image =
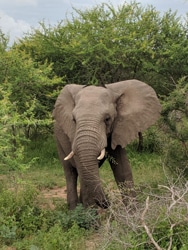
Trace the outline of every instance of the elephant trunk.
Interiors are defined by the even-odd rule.
[[[75,153],[75,157],[77,157],[79,162],[78,171],[80,177],[81,191],[81,202],[86,206],[92,205],[96,203],[98,205],[104,208],[108,208],[108,203],[105,196],[104,192],[102,188],[101,181],[99,177],[99,171],[98,162],[104,155],[105,151],[103,149],[107,146],[106,136],[104,136],[104,131],[97,126],[98,122],[94,127],[94,123],[90,124],[87,122],[79,124],[73,145],[73,150]]]

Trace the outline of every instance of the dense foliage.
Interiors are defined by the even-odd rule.
[[[168,135],[168,141],[164,150],[166,153],[166,159],[165,163],[171,170],[177,174],[182,175],[188,177],[188,82],[186,77],[181,79],[176,83],[175,82],[175,87],[173,91],[166,97],[164,102],[162,114],[163,120],[163,129]]]
[[[9,190],[6,190],[0,187],[1,191],[0,199],[1,203],[0,212],[1,215],[0,220],[0,246],[6,245],[8,246],[13,244],[18,249],[71,249],[71,246],[79,246],[81,250],[83,242],[79,239],[87,234],[86,233],[83,227],[91,224],[95,219],[88,209],[88,216],[84,216],[85,212],[82,206],[71,213],[67,211],[66,207],[52,211],[43,209],[36,204],[37,198],[37,190],[26,185],[22,185],[23,190],[17,190],[17,192],[13,192]],[[32,237],[32,239],[28,241],[27,237]]]
[[[104,84],[121,80],[135,78],[146,81],[156,89],[158,94],[168,94],[174,87],[174,82],[188,73],[187,65],[188,51],[187,28],[187,20],[182,21],[176,14],[169,11],[162,16],[153,6],[144,8],[138,3],[134,2],[130,4],[123,4],[117,9],[111,5],[105,4],[97,6],[93,9],[84,11],[76,10],[76,14],[72,19],[61,22],[54,27],[48,27],[42,22],[40,29],[34,30],[32,34],[24,38],[18,46],[32,57],[36,62],[53,62],[53,69],[57,76],[65,77],[66,83],[95,84]]]
[[[61,80],[53,74],[51,65],[44,62],[43,64],[34,62],[33,59],[24,52],[14,48],[6,51],[6,37],[1,34],[1,41],[0,69],[1,73],[0,78],[0,114],[1,118],[0,127],[0,149],[1,165],[6,165],[13,169],[20,168],[24,155],[23,143],[33,135],[36,131],[41,133],[46,130],[51,126],[52,122],[51,114],[56,95],[57,90]]]

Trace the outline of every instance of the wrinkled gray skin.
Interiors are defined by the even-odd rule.
[[[71,84],[65,86],[57,99],[53,113],[55,121],[54,127],[59,156],[64,169],[67,187],[67,201],[70,209],[74,209],[79,202],[83,203],[84,208],[96,204],[104,208],[108,207],[109,204],[104,193],[99,176],[99,166],[104,162],[105,158],[97,160],[102,151],[105,147],[107,154],[115,160],[109,161],[116,181],[117,185],[126,187],[130,190],[133,186],[133,178],[130,166],[124,147],[138,136],[138,132],[142,132],[154,123],[159,118],[161,107],[155,92],[151,87],[144,83],[137,80],[129,80],[106,85],[106,88],[102,87],[90,86]],[[78,197],[77,186],[77,181],[78,175],[80,180],[80,197]],[[74,152],[74,156],[68,154],[72,151]],[[134,192],[130,192],[130,195],[134,196]]]

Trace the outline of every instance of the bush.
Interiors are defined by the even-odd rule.
[[[163,147],[163,141],[162,134],[157,126],[152,126],[144,132],[143,137],[143,150],[147,152],[154,153],[154,152],[158,153],[162,153]]]
[[[37,202],[38,196],[38,190],[28,184],[16,184],[13,188],[6,190],[1,186],[0,201],[1,206],[0,209],[0,245],[15,245],[17,249],[25,249],[25,247],[36,247],[36,249],[73,249],[70,247],[78,246],[82,245],[84,243],[79,239],[86,233],[85,229],[89,229],[95,226],[96,224],[97,215],[96,210],[90,209],[86,210],[80,205],[73,211],[68,211],[66,206],[58,207],[54,210],[46,210],[40,207]],[[80,249],[84,249],[81,246]]]
[[[80,249],[84,249],[84,242],[85,230],[80,228],[77,224],[73,224],[72,227],[65,231],[62,228],[59,224],[55,224],[57,225],[52,226],[48,232],[42,231],[41,231],[31,239],[30,240],[26,239],[15,244],[13,245],[19,250],[23,249],[44,250],[49,250],[53,249],[58,250],[69,250],[73,249],[77,250]]]
[[[80,228],[89,229],[93,227],[93,228],[97,226],[97,221],[98,217],[97,212],[95,209],[91,208],[85,209],[82,204],[81,204],[77,206],[75,210],[69,211],[67,213],[61,214],[61,224],[64,229],[67,229],[71,227],[76,223]]]
[[[0,200],[1,205],[0,210],[0,244],[4,244],[9,245],[13,244],[14,242],[25,238],[30,237],[36,233],[42,231],[47,232],[57,222],[54,218],[54,211],[45,210],[37,206],[37,202],[38,190],[28,184],[15,186],[9,190],[1,189]]]
[[[180,141],[176,140],[169,139],[168,143],[168,147],[166,149],[165,161],[164,162],[165,164],[174,175],[174,176],[178,176],[180,175],[186,177],[188,177],[188,153]]]
[[[37,193],[35,189],[31,187],[29,187],[24,190],[2,190],[0,197],[1,208],[0,209],[0,215],[1,213],[0,222],[1,227],[0,234],[0,242],[5,242],[3,243],[9,244],[16,239],[22,238],[26,236],[31,234],[36,231],[42,226],[43,222],[41,219],[42,211],[34,205]]]
[[[164,126],[163,129],[166,134],[166,141],[164,149],[165,162],[166,166],[168,166],[170,170],[176,174],[182,174],[186,177],[188,177],[188,160],[187,162],[188,156],[188,87],[187,80],[184,76],[184,78],[180,79],[175,86],[175,88],[165,100],[163,104],[163,109],[162,113]]]
[[[24,137],[23,133],[19,133],[16,128],[17,124],[20,124],[22,119],[20,115],[19,115],[15,106],[15,104],[10,101],[10,94],[9,90],[4,90],[0,85],[0,115],[1,119],[0,126],[0,156],[1,160],[0,164],[0,168],[8,168],[12,170],[19,169],[23,170],[29,167],[30,163],[27,162],[27,164],[23,164],[24,152],[24,148],[23,144],[26,140]]]
[[[142,133],[140,133],[139,138],[135,140],[130,144],[129,148],[131,148],[131,150],[139,152],[158,153],[162,153],[163,151],[163,142],[164,140],[163,135],[160,130],[158,126],[159,125],[157,125],[149,128],[145,131]]]
[[[138,198],[139,201],[131,201],[128,207],[123,206],[119,193],[110,192],[112,204],[102,230],[103,232],[103,243],[100,247],[103,249],[136,249],[146,250],[157,249],[159,250],[164,249],[179,249],[183,250],[188,248],[188,236],[187,219],[188,213],[187,209],[188,203],[188,181],[181,184],[182,180],[181,178],[180,184],[169,183],[169,185],[163,186],[159,186],[158,193],[150,188],[149,191],[139,195]]]

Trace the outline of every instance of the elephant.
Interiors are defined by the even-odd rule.
[[[109,162],[116,182],[122,193],[122,198],[125,191],[122,190],[132,190],[129,192],[130,198],[135,196],[133,176],[129,161],[125,149],[126,145],[136,138],[139,132],[142,132],[150,126],[154,124],[160,115],[161,107],[159,100],[153,88],[147,84],[135,79],[107,84],[103,86],[68,84],[64,86],[55,103],[53,112],[54,124],[54,135],[57,145],[58,154],[63,167],[66,180],[67,196],[67,202],[70,210],[75,209],[78,203],[82,203],[85,208],[92,206],[107,208],[110,204],[104,192],[99,175],[99,168],[107,158],[113,158]],[[78,177],[80,182],[80,195],[78,195],[77,186]]]

